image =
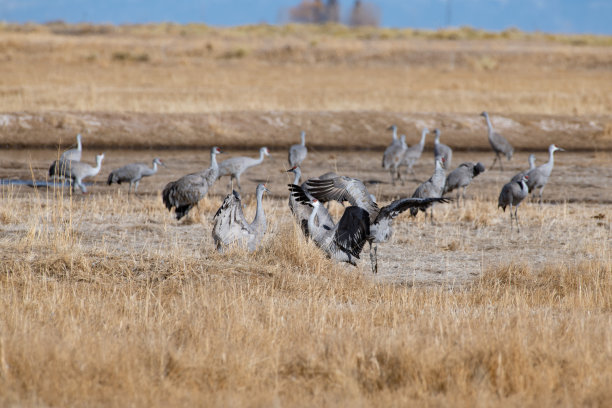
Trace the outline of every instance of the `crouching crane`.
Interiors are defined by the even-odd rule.
[[[254,220],[249,224],[243,213],[240,195],[235,191],[227,195],[214,217],[214,226],[212,232],[212,236],[219,252],[223,252],[224,248],[233,244],[245,248],[250,252],[254,251],[261,242],[267,228],[266,219],[262,203],[263,193],[269,191],[264,184],[259,184],[256,189],[256,196],[257,200],[256,213]]]

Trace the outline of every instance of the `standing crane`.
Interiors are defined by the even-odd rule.
[[[75,187],[79,187],[82,193],[87,193],[87,189],[83,183],[83,179],[96,176],[101,169],[101,165],[104,158],[104,154],[96,155],[96,165],[95,167],[83,162],[71,160],[57,160],[53,162],[49,170],[49,177],[58,176],[71,180],[70,181],[73,193],[75,191]]]
[[[461,164],[447,176],[443,194],[449,193],[456,189],[457,189],[456,200],[458,206],[460,199],[460,194],[459,189],[462,188],[461,196],[465,205],[465,193],[466,189],[470,184],[474,178],[485,171],[485,166],[481,163],[465,162]]]
[[[77,134],[76,138],[77,140],[77,148],[67,150],[67,151],[63,152],[61,156],[60,155],[60,160],[80,161],[82,156],[82,145],[81,134]]]
[[[262,147],[259,151],[260,155],[259,158],[243,157],[236,157],[228,159],[220,163],[219,168],[219,173],[218,178],[228,175],[230,176],[230,190],[232,187],[232,182],[235,178],[239,191],[241,191],[240,179],[240,175],[248,169],[254,166],[261,164],[264,160],[264,156],[269,156],[269,151],[267,147]]]
[[[496,155],[495,159],[490,168],[491,170],[498,159],[499,161],[501,171],[503,171],[503,166],[501,158],[502,154],[506,156],[507,160],[511,160],[514,150],[510,143],[500,134],[494,131],[488,114],[486,111],[485,111],[480,114],[485,118],[487,124],[488,130],[488,139],[492,148]]]
[[[414,198],[440,198],[442,195],[446,181],[446,178],[443,166],[444,161],[444,157],[437,157],[435,161],[435,170],[433,175],[426,181],[417,187],[412,196]],[[413,217],[418,214],[419,210],[425,212],[425,220],[427,216],[426,208],[411,208],[410,212]],[[430,219],[432,224],[434,223],[433,218],[433,204],[430,208]]]
[[[440,156],[444,158],[444,169],[450,168],[452,159],[452,149],[448,146],[444,144],[440,143],[440,130],[436,128],[434,131],[435,135],[434,146],[434,158]]]
[[[385,151],[383,157],[383,168],[390,171],[392,185],[395,185],[395,177],[402,182],[402,186],[404,182],[401,178],[401,174],[399,168],[402,162],[407,146],[405,141],[407,137],[403,134],[398,142],[393,142]]]
[[[305,133],[303,130],[301,133],[301,143],[292,145],[289,149],[288,156],[288,162],[291,167],[295,166],[299,166],[307,156],[307,148],[305,144]]]
[[[564,149],[551,144],[549,147],[549,160],[548,162],[533,169],[527,172],[528,179],[527,184],[529,192],[533,192],[534,189],[539,188],[539,204],[542,205],[542,196],[543,190],[547,183],[552,172],[554,165],[554,151],[565,151]]]
[[[352,205],[363,209],[369,214],[370,233],[367,237],[370,247],[370,256],[373,272],[376,273],[378,269],[377,262],[377,245],[371,246],[374,244],[387,242],[391,237],[393,232],[392,222],[397,216],[408,209],[425,209],[435,202],[448,202],[448,199],[439,197],[435,198],[403,198],[394,201],[390,204],[381,208],[376,203],[361,180],[344,176],[340,176],[329,180],[310,179],[305,182],[308,193],[318,200],[323,201],[335,200],[340,201],[347,201]]]
[[[265,214],[263,209],[262,200],[264,192],[270,192],[264,184],[259,184],[256,189],[256,196],[257,202],[254,220],[250,224],[246,219],[243,213],[241,199],[239,193],[235,191],[227,195],[214,217],[214,224],[212,232],[213,239],[219,252],[223,252],[224,248],[234,244],[240,247],[245,248],[250,252],[254,251],[258,247],[262,240],[267,227]]]
[[[498,208],[501,207],[505,213],[506,206],[510,206],[510,218],[511,230],[512,232],[513,213],[513,206],[514,208],[514,219],[517,225],[517,231],[520,232],[519,223],[517,213],[518,207],[520,204],[528,194],[528,188],[527,183],[529,176],[524,174],[519,182],[510,182],[504,185],[500,193],[498,201]]]
[[[136,193],[139,183],[142,178],[154,175],[158,169],[157,165],[166,166],[160,158],[153,158],[152,167],[150,168],[144,163],[133,163],[126,165],[111,172],[108,177],[107,183],[110,185],[114,182],[120,184],[123,182],[129,182],[128,195],[134,185],[134,193]]]
[[[219,168],[216,159],[216,155],[222,153],[219,147],[214,146],[211,150],[210,156],[211,163],[210,167],[202,171],[186,175],[175,181],[168,183],[163,190],[162,195],[163,202],[169,211],[174,207],[175,211],[176,219],[179,220],[187,214],[207,193],[209,189],[217,179]]]
[[[407,165],[408,168],[407,171],[410,171],[413,176],[415,175],[413,168],[414,165],[418,160],[421,156],[424,149],[425,140],[426,136],[429,132],[428,128],[424,128],[421,134],[421,138],[419,143],[409,147],[405,150],[401,165]]]

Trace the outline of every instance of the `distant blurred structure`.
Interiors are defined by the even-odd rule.
[[[301,23],[322,24],[330,22],[335,23],[341,23],[340,5],[338,0],[327,0],[324,4],[322,0],[302,0],[300,4],[294,7],[289,9],[288,14],[289,21]],[[347,20],[347,24],[351,26],[378,26],[380,21],[380,13],[378,7],[372,4],[356,0]]]
[[[369,3],[362,3],[360,0],[356,0],[350,15],[348,23],[351,26],[378,26],[380,21],[380,13],[378,7],[373,4]]]

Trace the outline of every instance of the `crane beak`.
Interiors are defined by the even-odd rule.
[[[565,149],[558,147],[557,146],[557,150],[561,151],[565,151]]]
[[[165,164],[166,163],[160,160],[160,165],[166,168],[167,168],[169,167]]]
[[[296,166],[295,166],[290,169],[285,171],[288,172],[292,172],[293,171],[298,167]]]
[[[270,191],[264,184],[264,191],[270,193],[271,193],[271,189]]]

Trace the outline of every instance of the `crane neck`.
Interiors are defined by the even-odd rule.
[[[428,132],[425,130],[423,130],[422,133],[420,143],[421,149],[422,149],[425,143],[426,136]]]
[[[153,162],[152,168],[150,170],[150,174],[152,174],[156,173],[158,169],[157,164],[157,162]]]
[[[215,152],[211,152],[211,168],[216,169],[218,169],[218,165],[216,159],[216,154]]]
[[[305,132],[302,132],[301,135],[301,145],[304,146],[305,146]]]
[[[80,151],[82,151],[82,145],[80,133],[77,137],[77,149]]]
[[[256,212],[255,219],[254,217],[253,224],[258,225],[265,225],[266,223],[266,219],[262,203],[264,190],[263,189],[259,189],[258,188],[256,198],[257,196]]]
[[[535,156],[530,154],[529,159],[530,170],[532,170],[536,167],[535,164]]]
[[[550,149],[549,152],[549,159],[548,164],[551,166],[555,165],[554,164],[554,149]]]
[[[440,136],[439,133],[436,133],[434,141],[434,144],[437,145],[441,142],[438,141],[440,140]]]
[[[487,124],[489,134],[491,134],[493,132],[493,128],[489,117],[490,116],[486,115],[484,116]]]
[[[397,127],[393,127],[392,129],[393,133],[392,132],[392,137],[394,141],[398,140],[397,131]]]
[[[261,152],[260,150],[260,155],[258,159],[257,160],[257,164],[261,164],[263,162],[264,158],[265,155],[263,149]]]
[[[319,206],[320,205],[315,205],[308,219],[308,226],[310,234],[313,238],[315,236],[314,232],[318,229],[317,228],[315,224],[315,218],[317,214]]]
[[[295,173],[293,184],[298,186],[301,178],[301,171],[299,167],[297,167],[294,171],[294,175]]]

